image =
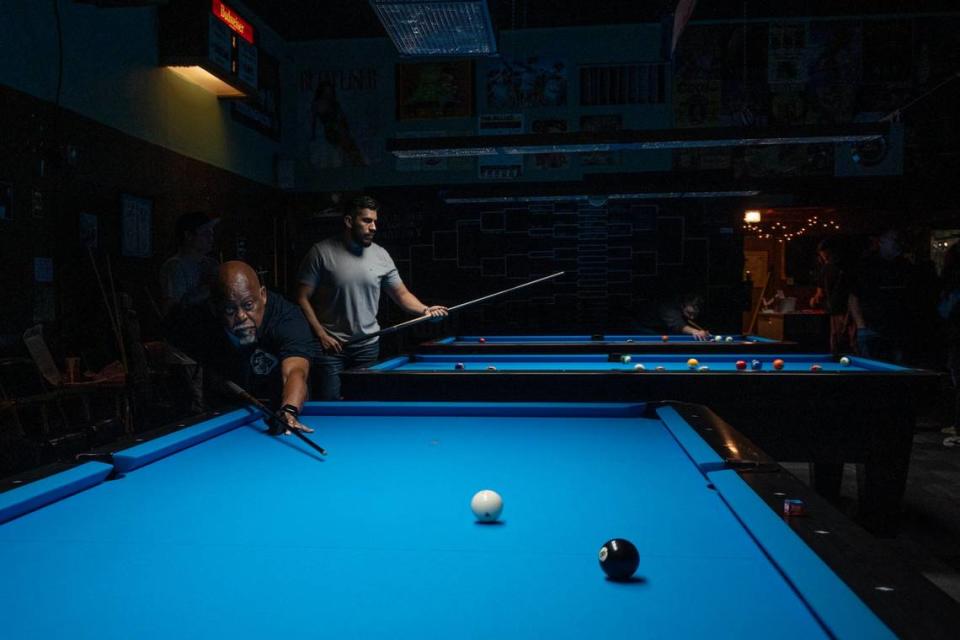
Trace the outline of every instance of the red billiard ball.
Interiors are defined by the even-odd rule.
[[[819,372],[822,370],[822,366],[818,364],[814,364],[810,366],[810,371],[815,372]]]
[[[480,344],[484,344],[487,342],[486,338],[482,337],[480,337],[478,341]]]
[[[640,559],[638,551],[632,543],[624,539],[612,539],[605,543],[599,551],[599,563],[602,569],[611,580],[620,581],[628,580],[638,568]]]
[[[775,359],[772,364],[775,370],[779,370],[783,369],[784,365],[784,361],[781,359]]]
[[[735,364],[737,370],[745,370],[747,366],[747,362],[743,360],[737,360]]]

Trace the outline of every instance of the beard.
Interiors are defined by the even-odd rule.
[[[255,325],[250,327],[239,327],[234,329],[232,333],[238,343],[244,346],[254,344],[257,340]]]

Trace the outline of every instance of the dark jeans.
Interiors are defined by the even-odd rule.
[[[338,354],[323,354],[314,360],[311,373],[312,389],[311,395],[313,400],[339,400],[341,396],[341,388],[340,373],[346,369],[368,367],[379,359],[379,341],[375,340],[371,343],[347,346]]]

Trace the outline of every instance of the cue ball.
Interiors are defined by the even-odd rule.
[[[784,365],[784,361],[781,359],[775,359],[772,364],[774,368],[774,369],[779,370],[783,369]]]
[[[502,512],[503,506],[503,502],[501,497],[497,492],[490,490],[481,490],[474,495],[471,501],[471,509],[479,522],[496,522]]]
[[[699,366],[697,370],[701,372],[709,371],[709,366],[705,365]]]
[[[486,369],[488,371],[497,371],[497,369],[496,367],[492,365],[488,365]]]
[[[850,364],[850,359],[845,356],[839,359],[841,360],[839,361],[842,366],[849,366]]]
[[[714,337],[714,341],[717,342],[721,342],[723,339],[723,337],[719,335]]]
[[[747,365],[746,361],[742,360],[738,360],[735,364],[737,370],[745,370],[747,366]]]
[[[631,356],[629,355],[622,355],[620,359],[622,363],[626,364],[627,363],[631,362]]]
[[[725,338],[725,342],[733,342],[734,340],[732,336],[728,336]]]
[[[460,362],[457,362],[454,368],[457,370],[461,370],[465,369],[465,367],[464,363]]]
[[[640,372],[645,371],[646,369],[644,365],[639,363],[634,366],[634,370]]]
[[[639,565],[639,554],[637,549],[630,541],[623,539],[612,539],[605,543],[599,551],[599,564],[603,571],[611,580],[622,581],[628,580],[636,571]]]
[[[699,362],[696,358],[692,358],[688,359],[687,364],[689,368],[694,369],[698,366]]]
[[[655,371],[665,371],[666,369],[665,367],[661,365],[662,366],[657,366],[655,367]]]
[[[755,359],[751,361],[751,369],[757,371],[761,370],[762,368],[762,361],[758,360]]]

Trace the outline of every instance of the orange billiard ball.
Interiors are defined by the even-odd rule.
[[[692,358],[688,359],[687,364],[689,368],[694,369],[698,367],[699,361],[695,358]]]
[[[669,340],[669,336],[666,335],[662,335],[661,337],[661,341],[664,342],[668,342]]]
[[[772,364],[775,370],[779,370],[783,369],[784,365],[784,361],[781,359],[775,359]]]

